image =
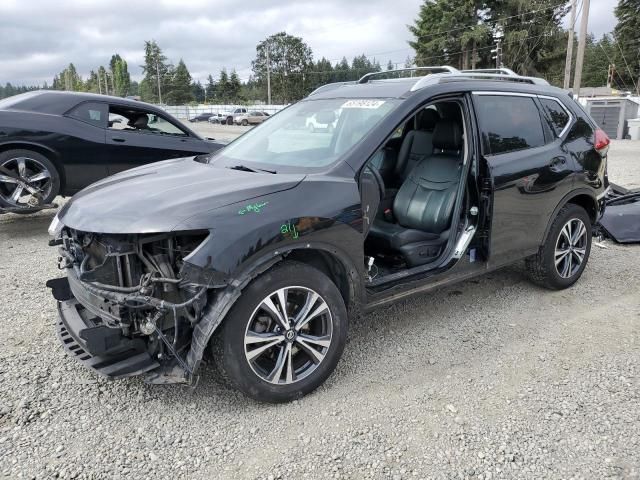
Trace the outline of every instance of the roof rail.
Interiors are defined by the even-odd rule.
[[[508,68],[504,67],[492,69],[489,68],[487,69],[469,69],[461,70],[462,73],[486,73],[501,74],[513,76],[518,76],[518,74],[512,70]]]
[[[427,74],[432,73],[459,73],[459,70],[453,67],[444,65],[446,66],[435,66],[415,67],[382,71],[378,72],[374,72],[368,73],[361,77],[357,82],[359,84],[368,83],[372,78],[372,77],[384,75],[391,73],[414,72],[427,72]]]
[[[416,91],[429,85],[451,81],[476,80],[481,80],[502,81],[518,83],[524,83],[540,85],[550,85],[547,81],[541,78],[521,76],[516,74],[497,73],[476,73],[460,72],[453,74],[435,74],[420,78],[412,87],[410,91]]]
[[[322,85],[318,87],[307,96],[312,96],[323,91],[326,91],[334,89],[339,87],[343,85],[354,84],[357,82],[355,81],[346,81],[342,82],[335,82]]]

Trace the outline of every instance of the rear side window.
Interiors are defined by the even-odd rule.
[[[483,141],[484,149],[487,154],[497,154],[537,147],[545,144],[544,132],[539,111],[533,98],[521,96],[477,95],[475,99]]]
[[[544,98],[539,98],[540,102],[544,110],[544,112],[552,129],[558,138],[560,137],[570,120],[570,116],[566,110],[555,100]]]
[[[104,128],[107,126],[107,108],[106,104],[95,102],[84,102],[73,109],[69,115],[74,118]]]

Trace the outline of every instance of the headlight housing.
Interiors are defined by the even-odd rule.
[[[48,231],[49,235],[55,238],[57,238],[60,234],[64,226],[62,222],[58,219],[58,214],[56,214],[51,223],[48,229]]]

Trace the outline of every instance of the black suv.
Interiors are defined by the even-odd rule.
[[[549,86],[543,80],[500,73],[463,73],[449,67],[432,67],[420,78],[380,79],[371,74],[356,82],[326,85],[213,154],[161,162],[123,172],[87,187],[61,209],[50,228],[68,276],[49,281],[60,310],[59,335],[70,356],[112,379],[142,374],[149,383],[192,383],[207,349],[225,378],[249,396],[266,401],[279,402],[298,398],[322,384],[335,368],[345,345],[349,318],[362,311],[487,272],[523,259],[534,281],[550,289],[568,288],[580,277],[589,259],[592,226],[602,214],[607,186],[606,156],[609,140],[567,92]],[[310,117],[336,128],[312,133],[305,127]]]

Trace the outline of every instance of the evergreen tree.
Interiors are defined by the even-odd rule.
[[[226,103],[230,101],[229,94],[229,78],[225,67],[220,72],[218,83],[217,82],[216,101],[222,103]]]
[[[425,0],[415,21],[409,28],[414,37],[409,43],[416,51],[415,64],[420,65],[440,65],[445,64],[464,69],[496,67],[490,52],[495,43],[495,36],[503,35],[503,64],[521,74],[538,75],[544,74],[555,79],[563,71],[566,40],[566,34],[561,27],[561,21],[567,10],[566,6],[558,4],[557,0],[539,0],[534,3],[521,0]]]
[[[191,87],[194,98],[197,103],[203,103],[205,98],[205,90],[200,81],[197,81],[193,83],[192,82]]]
[[[144,101],[155,103],[160,102],[160,96],[164,91],[164,94],[168,93],[168,87],[171,81],[170,73],[173,69],[171,64],[167,63],[167,58],[163,55],[162,51],[155,41],[145,41],[145,46],[144,65],[141,66],[144,77],[140,85],[139,94]]]
[[[119,96],[123,96],[128,95],[131,81],[127,63],[124,59],[122,59],[118,53],[112,56],[110,63],[111,77],[113,80],[113,84],[111,89],[113,94]]]
[[[62,72],[54,77],[54,89],[60,90],[75,91],[83,91],[84,85],[81,77],[79,76],[73,63],[70,63]]]
[[[170,73],[170,82],[168,86],[168,90],[164,98],[165,103],[172,105],[182,105],[193,101],[194,99],[193,91],[191,85],[191,76],[185,64],[181,58],[175,69],[172,69]]]
[[[349,81],[351,76],[351,70],[348,62],[346,58],[347,57],[343,57],[341,61],[335,65],[334,70],[334,77],[336,82]]]
[[[525,3],[520,0],[494,0],[490,6],[489,20],[498,19],[500,27],[504,33],[503,48],[503,61],[504,65],[523,75],[541,76],[546,75],[551,80],[555,80],[563,72],[566,53],[567,34],[561,27],[561,22],[567,11],[565,6],[557,6],[557,0],[540,0],[533,7],[531,3]]]
[[[308,90],[309,92],[325,84],[335,81],[335,74],[331,62],[324,57],[315,63],[311,62],[307,71],[308,83]]]
[[[84,90],[91,93],[99,93],[98,80],[97,73],[93,70],[91,70],[87,79],[85,83]],[[56,80],[54,77],[54,84]]]
[[[491,43],[490,29],[482,22],[486,11],[487,2],[476,0],[425,0],[413,25],[409,26],[410,32],[414,35],[415,39],[409,42],[416,52],[415,64],[419,66],[436,65],[445,64],[464,69],[477,67],[479,62],[478,51]],[[499,1],[511,1],[509,0],[495,0]]]
[[[107,75],[107,71],[104,66],[100,66],[97,73],[98,79],[98,83],[99,91],[103,94],[109,95],[112,91],[112,84],[109,79]]]
[[[23,85],[19,86],[15,86],[8,82],[4,86],[0,85],[0,99],[27,92],[40,89],[40,86],[25,86]],[[46,81],[42,88],[46,89],[47,87]]]
[[[616,44],[615,64],[622,80],[631,90],[635,90],[636,94],[640,95],[640,0],[619,0],[615,12],[618,22],[614,30],[614,37]]]
[[[205,97],[208,102],[212,102],[215,100],[216,96],[216,84],[212,76],[213,75],[208,75],[207,82],[205,89]]]
[[[387,66],[387,70],[394,70],[395,68],[395,67],[392,61],[390,60],[389,59]]]
[[[615,52],[617,48],[609,35],[605,35],[599,40],[595,40],[591,33],[586,40],[582,79],[581,83],[583,87],[598,87],[606,85],[609,66],[609,59],[615,58]],[[618,74],[614,75],[612,86],[615,88],[623,88]]]
[[[237,73],[234,68],[231,73],[229,78],[228,91],[228,95],[231,102],[236,102],[239,100],[241,87],[241,82]]]

